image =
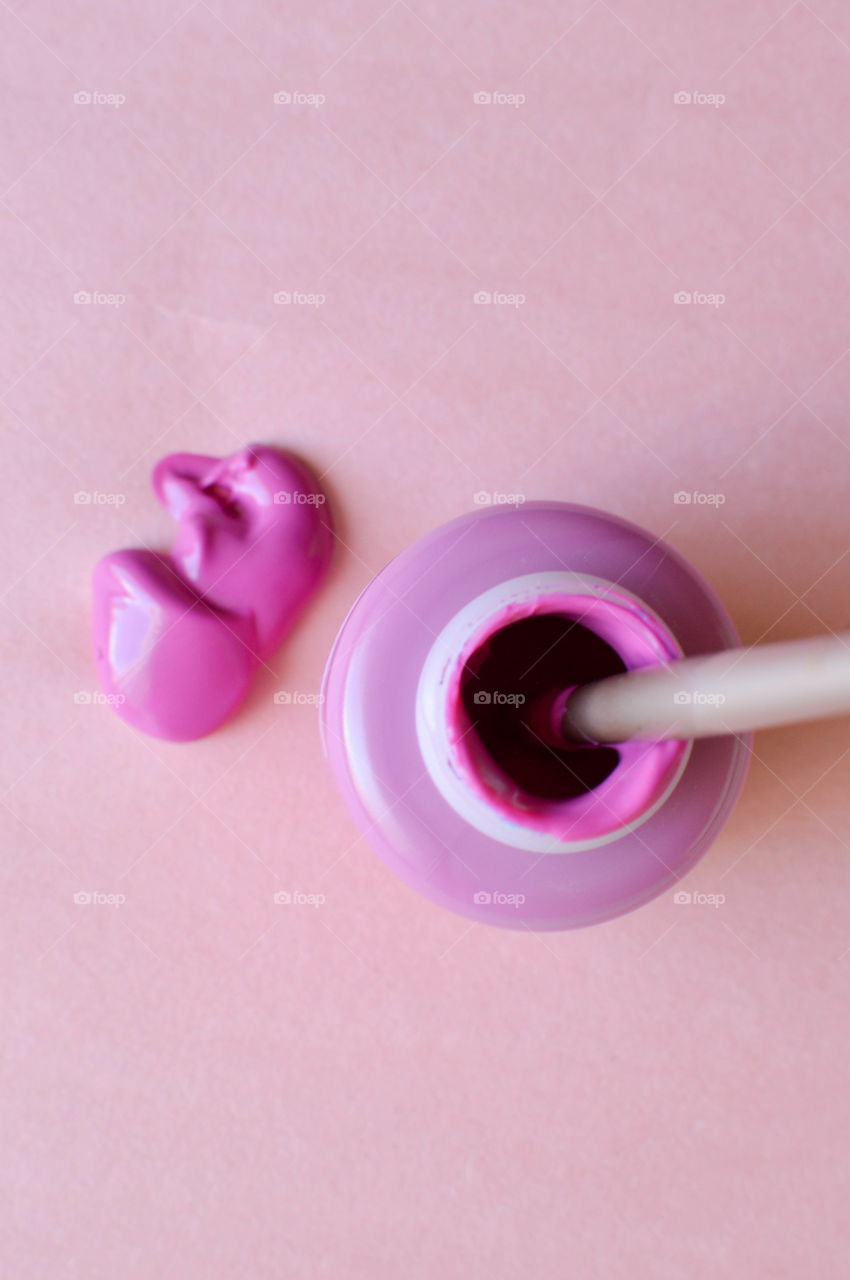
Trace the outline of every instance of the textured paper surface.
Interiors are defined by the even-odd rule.
[[[368,578],[411,540],[489,494],[566,499],[607,507],[669,538],[717,587],[748,643],[850,626],[847,521],[850,365],[850,14],[838,0],[678,3],[668,0],[512,5],[423,0],[118,6],[14,0],[0,9],[5,129],[1,163],[4,503],[3,961],[3,1271],[17,1280],[329,1277],[773,1277],[846,1275],[848,890],[846,721],[760,735],[746,792],[727,830],[684,887],[726,901],[677,905],[671,895],[623,921],[578,934],[538,937],[475,928],[420,901],[387,874],[349,823],[323,763],[312,697],[337,627]],[[87,578],[98,555],[122,545],[168,546],[171,530],[149,491],[149,467],[166,450],[228,451],[253,438],[292,446],[324,474],[341,540],[328,584],[229,728],[189,747],[139,739],[92,698]],[[324,894],[322,906],[275,905],[275,892]],[[124,896],[121,905],[74,900],[81,893]]]

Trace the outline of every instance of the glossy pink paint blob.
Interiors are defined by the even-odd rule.
[[[151,482],[157,498],[178,523],[170,555],[144,550],[124,550],[109,554],[96,564],[93,576],[93,638],[98,678],[114,709],[126,722],[153,736],[175,741],[195,739],[211,732],[235,711],[245,696],[254,668],[275,650],[319,584],[329,564],[333,538],[325,497],[311,473],[295,457],[265,445],[251,445],[223,459],[191,454],[172,454],[155,465]]]

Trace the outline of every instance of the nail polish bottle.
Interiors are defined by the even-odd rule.
[[[727,819],[743,784],[751,744],[748,736],[563,748],[529,723],[528,710],[543,693],[630,670],[738,645],[734,625],[716,594],[675,550],[639,527],[598,510],[557,501],[477,509],[425,535],[389,563],[362,592],[341,627],[324,671],[321,717],[323,745],[346,805],[366,842],[402,880],[430,900],[469,919],[510,928],[561,930],[603,922],[642,905],[677,884],[708,848]]]

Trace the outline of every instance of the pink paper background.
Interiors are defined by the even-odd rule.
[[[550,2],[233,0],[103,6],[92,0],[11,0],[0,7],[4,144],[0,168],[3,276],[0,360],[5,448],[3,847],[3,1273],[17,1280],[329,1277],[757,1277],[846,1277],[848,1168],[847,1014],[850,947],[847,720],[759,736],[747,789],[731,823],[685,887],[726,897],[721,907],[675,905],[670,895],[625,920],[577,934],[538,937],[474,927],[415,898],[358,841],[322,760],[313,705],[274,705],[275,689],[315,693],[331,640],[358,590],[409,541],[493,491],[596,503],[666,535],[720,590],[747,642],[849,627],[847,394],[850,389],[850,10],[838,0],[614,0]],[[235,722],[206,741],[178,747],[136,737],[105,707],[73,700],[94,687],[88,632],[88,573],[99,554],[121,545],[167,546],[171,530],[148,490],[149,467],[168,449],[227,452],[253,438],[291,445],[325,474],[342,541],[328,585]],[[325,894],[322,907],[275,906],[282,889]],[[322,306],[274,304],[279,290],[324,294]],[[74,304],[79,290],[125,295],[122,306]],[[521,306],[473,303],[478,290],[526,295]],[[677,290],[726,295],[723,304],[674,305]],[[121,906],[74,903],[80,890],[125,895]],[[325,95],[322,105],[274,104],[278,91]],[[724,495],[723,505],[673,503],[676,491]],[[74,103],[78,93],[123,94],[121,106]],[[76,492],[123,495],[123,504],[74,504]],[[721,104],[674,102],[678,91],[726,97]],[[521,105],[473,100],[493,92],[526,95]]]

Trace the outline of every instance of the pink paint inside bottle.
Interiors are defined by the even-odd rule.
[[[444,710],[448,745],[448,766],[478,800],[508,822],[569,844],[596,840],[635,824],[656,809],[680,774],[690,745],[682,741],[631,741],[611,746],[556,746],[529,724],[528,711],[538,698],[548,692],[675,659],[681,652],[670,631],[638,602],[613,588],[601,595],[558,590],[516,599],[502,605],[470,636],[445,674]]]

